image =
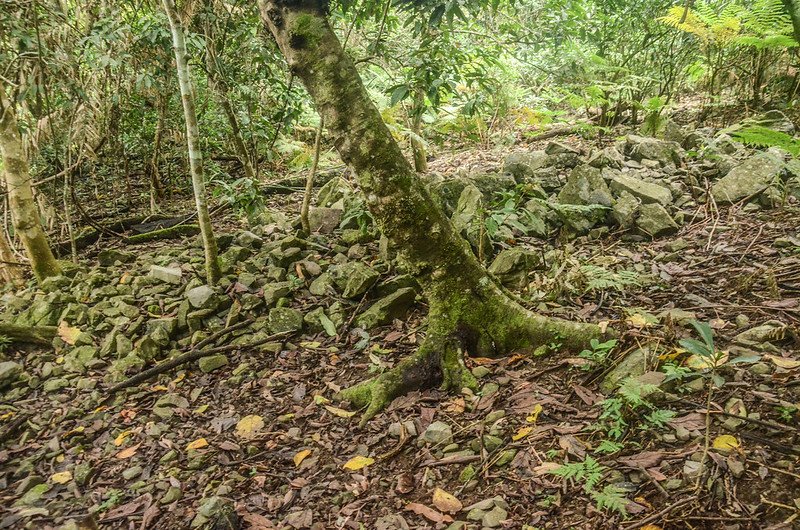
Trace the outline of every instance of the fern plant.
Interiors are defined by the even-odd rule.
[[[589,455],[581,462],[567,463],[551,471],[551,474],[561,477],[565,480],[570,480],[583,483],[583,487],[593,500],[599,510],[607,510],[625,515],[627,514],[626,507],[628,501],[623,490],[613,485],[607,485],[601,490],[596,489],[606,468]]]
[[[777,147],[789,152],[792,156],[796,157],[800,156],[800,140],[796,139],[788,134],[759,125],[751,125],[730,133],[734,138],[745,144],[758,147]]]

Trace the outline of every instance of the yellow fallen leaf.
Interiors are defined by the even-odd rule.
[[[198,414],[203,414],[209,407],[209,405],[207,403],[196,408],[193,412],[193,413]]]
[[[165,385],[157,384],[158,385],[153,385],[151,388],[152,391],[168,391],[169,389]]]
[[[325,405],[324,408],[334,415],[344,418],[349,418],[353,417],[356,413],[355,411],[349,411],[339,408],[328,405]]]
[[[772,363],[781,368],[789,370],[794,369],[800,367],[800,360],[789,359],[774,355],[764,355],[764,359],[765,358],[769,359]]]
[[[118,434],[114,441],[114,445],[118,447],[122,445],[127,437],[129,437],[132,433],[132,431],[128,430],[122,432]]]
[[[293,460],[296,467],[299,467],[305,458],[309,456],[312,452],[312,451],[307,449],[301,451],[294,455]]]
[[[724,452],[728,452],[736,449],[740,447],[740,443],[734,436],[730,435],[721,435],[714,439],[712,445],[713,448]]]
[[[657,525],[652,524],[648,524],[648,525],[642,527],[640,530],[663,530],[663,528]]]
[[[356,471],[361,469],[374,463],[375,461],[373,458],[361,456],[355,456],[343,465],[343,469],[352,471]]]
[[[12,418],[16,415],[16,413],[12,411],[7,412],[7,413],[0,415],[0,421],[5,421]]]
[[[540,414],[543,410],[542,404],[536,404],[533,408],[531,413],[526,418],[527,423],[536,423]]]
[[[521,440],[523,438],[527,436],[533,431],[533,427],[523,427],[519,429],[517,433],[512,436],[512,440],[515,441]]]
[[[330,402],[330,400],[319,394],[313,396],[313,401],[314,399],[315,404],[325,404]]]
[[[51,475],[50,480],[57,484],[65,484],[72,480],[72,473],[69,471],[64,471],[62,472],[58,472]]]
[[[630,316],[627,320],[633,327],[640,328],[644,328],[648,326],[648,322],[646,318],[642,315],[638,313]]]
[[[120,459],[126,459],[130,458],[135,455],[137,451],[141,444],[142,443],[129,447],[118,452],[115,456],[115,458]]]
[[[80,329],[76,327],[70,327],[66,321],[61,321],[58,326],[57,331],[59,337],[66,343],[70,345],[74,345],[78,338],[81,333]]]
[[[463,504],[454,496],[438,487],[434,490],[432,502],[440,511],[447,513],[456,513],[462,510]]]
[[[241,438],[249,439],[254,437],[256,433],[264,427],[264,422],[262,417],[257,415],[248,415],[241,419],[236,426],[236,434]]]
[[[187,450],[195,450],[206,447],[209,445],[206,439],[204,438],[200,438],[198,439],[193,441],[187,445]]]

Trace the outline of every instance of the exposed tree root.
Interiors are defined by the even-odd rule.
[[[366,407],[361,422],[362,426],[389,405],[393,399],[413,389],[430,387],[439,384],[442,390],[460,391],[464,387],[477,390],[477,381],[465,365],[464,354],[496,357],[506,355],[514,351],[534,351],[543,346],[555,350],[574,350],[586,346],[592,338],[600,338],[603,334],[599,326],[568,321],[536,315],[504,296],[495,288],[488,288],[489,292],[497,295],[482,303],[480,298],[468,298],[463,308],[451,299],[449,303],[432,303],[429,318],[429,332],[424,342],[415,353],[403,359],[393,368],[373,378],[343,390],[338,396],[358,407]]]

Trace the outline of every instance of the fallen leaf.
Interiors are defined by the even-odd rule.
[[[697,355],[691,355],[685,362],[686,366],[696,371],[708,370],[723,365],[728,361],[729,357],[728,353],[724,351],[719,351],[717,357],[713,358]]]
[[[72,480],[72,473],[69,471],[64,471],[62,472],[58,472],[51,475],[50,480],[57,484],[65,484]]]
[[[764,355],[764,357],[780,368],[789,370],[794,369],[800,367],[800,360],[789,359],[774,355]]]
[[[627,320],[633,327],[638,328],[645,328],[649,324],[647,320],[643,315],[637,313],[630,316]]]
[[[361,469],[374,463],[375,461],[373,458],[361,456],[355,456],[342,466],[347,470],[356,471]]]
[[[206,439],[204,438],[200,438],[198,439],[193,441],[187,445],[187,450],[195,450],[206,447],[209,445]]]
[[[324,408],[333,414],[339,417],[345,418],[349,418],[353,417],[356,413],[355,411],[349,411],[339,408],[328,405],[324,405]]]
[[[454,520],[449,516],[441,513],[426,506],[419,503],[409,503],[405,509],[413,512],[424,517],[433,522],[438,523],[451,522]]]
[[[440,488],[437,487],[434,491],[432,499],[433,504],[442,512],[454,514],[462,510],[463,504],[454,496]]]
[[[124,442],[126,438],[130,436],[133,432],[129,430],[126,430],[117,435],[117,436],[114,441],[114,445],[117,447],[121,446]]]
[[[126,459],[130,458],[135,455],[137,451],[141,444],[141,443],[122,450],[118,452],[115,456],[115,458],[120,459]]]
[[[517,433],[512,436],[512,440],[515,441],[521,440],[523,438],[527,436],[533,431],[533,427],[523,427],[519,429]]]
[[[257,415],[248,415],[241,419],[236,425],[236,435],[241,438],[250,439],[254,437],[258,431],[262,429],[265,425],[262,417]]]
[[[728,452],[736,449],[740,447],[740,443],[734,436],[730,435],[721,435],[713,440],[712,446],[713,448],[724,452]]]
[[[663,528],[657,525],[652,524],[648,524],[648,525],[642,527],[640,530],[663,530]]]
[[[62,320],[59,324],[57,330],[58,336],[65,342],[70,345],[74,345],[78,338],[81,333],[80,329],[76,327],[70,327],[67,322]]]
[[[534,406],[531,413],[525,418],[528,423],[533,423],[535,424],[538,419],[538,417],[543,410],[542,405],[537,403]]]
[[[293,460],[296,467],[299,467],[305,458],[309,456],[312,452],[313,451],[305,449],[299,452],[294,455]]]

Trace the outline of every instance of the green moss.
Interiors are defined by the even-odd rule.
[[[318,16],[304,13],[297,16],[290,31],[290,45],[295,49],[304,49],[310,47],[317,47],[320,43],[324,33],[323,20]]]

